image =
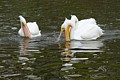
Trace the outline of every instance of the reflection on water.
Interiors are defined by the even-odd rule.
[[[35,57],[32,57],[32,54],[30,52],[32,52],[32,53],[37,53],[38,51],[40,53],[39,50],[37,50],[35,47],[36,47],[36,43],[32,42],[33,40],[29,39],[29,38],[23,38],[22,41],[20,42],[20,44],[19,44],[20,46],[19,46],[20,50],[19,50],[20,55],[18,56],[19,61],[18,62],[21,63],[21,65],[26,65],[26,62],[29,61],[30,63],[33,63],[36,59]],[[26,70],[32,70],[32,68],[31,67],[22,68]],[[35,49],[34,48],[35,48]],[[35,50],[36,49],[36,50]]]
[[[97,58],[97,54],[94,54],[97,53],[102,52],[101,48],[104,46],[102,42],[103,41],[73,41],[69,42],[66,42],[65,44],[65,48],[63,52],[61,53],[62,57],[61,60],[65,63],[61,66],[63,66],[61,69],[61,71],[69,72],[71,70],[75,70],[78,68],[74,66],[77,64],[83,63],[86,64],[89,62],[89,57],[77,56],[77,55],[86,53],[88,54],[90,53],[94,53],[93,56],[93,58]],[[80,77],[81,77],[84,75],[73,73],[75,74],[69,74],[65,75],[65,79],[66,77],[67,79],[71,77],[77,77],[75,78]],[[89,70],[87,70],[91,72],[92,70],[93,69]],[[99,71],[100,67],[99,69],[96,70]],[[60,47],[60,44],[59,45]],[[86,51],[87,49],[87,52]]]
[[[19,45],[21,45],[20,48],[20,55],[24,55],[27,54],[27,50],[29,47],[29,43],[30,39],[28,38],[23,38],[23,40],[22,44]]]
[[[104,80],[116,80],[120,78],[119,76],[120,67],[119,62],[120,64],[120,55],[119,57],[120,51],[120,37],[120,14],[119,16],[120,12],[119,13],[120,7],[119,0],[94,0],[90,1],[86,0],[0,0],[0,79],[7,80],[91,80],[95,79]],[[75,14],[79,19],[79,20],[92,17],[96,19],[100,27],[105,30],[105,34],[101,39],[93,41],[77,41],[65,42],[65,41],[62,35],[61,40],[58,47],[58,43],[56,43],[57,38],[59,34],[60,27],[63,22],[65,17],[69,18],[70,20],[70,14]],[[40,28],[42,32],[42,36],[37,38],[32,39],[22,38],[17,33],[20,27],[18,16],[21,15],[25,17],[28,21],[29,22],[33,22],[32,20],[36,21]]]
[[[71,67],[74,65],[72,64],[79,63],[81,62],[79,61],[85,61],[89,59],[90,58],[85,57],[87,58],[82,57],[78,58],[80,57],[75,56],[75,54],[81,54],[85,52],[87,51],[85,50],[90,50],[86,53],[90,53],[95,52],[94,50],[96,50],[96,52],[97,52],[101,51],[99,50],[103,45],[104,44],[100,41],[73,41],[69,42],[66,42],[64,51],[60,54],[64,57],[60,59],[63,61],[68,63],[66,63],[61,66],[65,66],[61,69],[62,71],[65,70],[75,69],[75,67]]]
[[[74,48],[85,49],[100,49],[103,45],[102,41],[71,41],[70,46],[70,48]]]
[[[62,54],[62,55],[66,55],[67,57],[67,55],[72,56],[74,55],[74,53],[80,52],[84,53],[82,52],[87,52],[85,53],[90,52],[102,52],[101,47],[102,49],[103,45],[102,41],[73,41],[69,42],[66,42],[65,47],[66,47],[65,50]]]
[[[21,55],[27,55],[27,53],[32,52],[36,52],[36,53],[40,51],[37,49],[38,43],[37,44],[38,41],[34,39],[24,38],[19,42],[20,54]]]

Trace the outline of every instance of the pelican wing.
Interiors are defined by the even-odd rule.
[[[102,35],[103,34],[102,30],[98,25],[92,24],[85,24],[87,25],[82,25],[82,28],[77,29],[77,34],[79,32],[82,39],[91,40],[92,39],[96,39]],[[79,27],[80,27],[80,26],[79,25]]]
[[[36,22],[28,22],[27,24],[30,31],[32,35],[38,35],[40,33],[38,25],[37,26]]]

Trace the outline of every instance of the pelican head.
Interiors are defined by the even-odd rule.
[[[31,34],[27,25],[25,18],[21,16],[19,16],[21,25],[21,27],[23,30],[24,36],[30,38],[31,38]]]
[[[24,17],[20,16],[19,15],[20,21],[22,24],[26,24],[26,21]]]
[[[74,15],[71,15],[71,21],[72,21],[76,24],[78,22],[78,18]]]
[[[60,34],[58,38],[58,40],[59,42],[62,32],[66,31],[65,32],[66,41],[70,41],[70,35],[71,29],[74,25],[74,23],[70,20],[69,20],[66,18],[64,22],[61,26],[61,30]]]

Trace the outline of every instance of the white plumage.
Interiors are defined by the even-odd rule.
[[[97,24],[95,19],[93,18],[89,18],[91,19],[87,19],[81,20],[77,22],[76,22],[75,26],[71,27],[74,29],[71,29],[71,35],[70,33],[71,39],[80,40],[91,40],[96,39],[101,36],[103,35],[103,31]],[[74,19],[72,17],[73,17],[76,15],[71,16],[71,21],[72,21],[72,18],[74,22]]]
[[[101,36],[103,35],[103,31],[97,24],[95,19],[94,18],[86,19],[85,19],[78,21],[78,19],[75,15],[71,15],[71,20],[65,19],[65,20],[61,27],[61,32],[64,28],[66,34],[65,35],[67,36],[67,40],[65,41],[76,40],[92,40],[96,39]],[[59,39],[61,35],[61,33],[58,39],[59,41]],[[68,26],[70,27],[72,28],[68,28]]]
[[[21,24],[21,27],[19,31],[18,32],[19,35],[23,37],[29,37],[29,38],[41,36],[41,31],[40,31],[38,26],[36,22],[29,22],[27,24],[25,18],[21,17],[23,16],[19,16]]]

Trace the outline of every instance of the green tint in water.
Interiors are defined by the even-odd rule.
[[[102,0],[98,1],[94,0],[88,1],[90,0],[34,0],[1,0],[0,3],[0,79],[9,80],[9,79],[14,80],[91,80],[95,79],[100,80],[116,80],[120,79],[119,75],[120,73],[120,68],[119,70],[120,64],[119,56],[120,54],[119,48],[120,40],[120,14],[120,7],[119,5],[120,1],[118,0]],[[69,18],[71,14],[75,14],[80,20],[83,19],[92,17],[96,19],[100,27],[105,30],[105,34],[101,39],[94,41],[76,41],[66,42],[64,41],[64,37],[63,35],[60,43],[56,42],[60,29],[60,27],[66,17]],[[42,36],[37,38],[31,39],[25,39],[20,37],[17,32],[18,32],[20,24],[18,16],[21,15],[25,17],[28,22],[31,22],[36,21],[42,31]]]

